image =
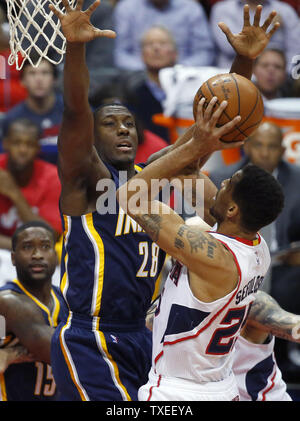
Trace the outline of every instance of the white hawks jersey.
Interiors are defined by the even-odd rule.
[[[233,371],[236,378],[241,401],[290,401],[292,400],[287,391],[286,383],[283,381],[281,371],[277,365],[274,353],[275,336],[269,342],[264,344],[257,344],[250,342],[240,335],[235,344]]]
[[[236,339],[247,317],[250,305],[254,298],[254,294],[259,288],[268,269],[270,262],[270,256],[268,248],[263,238],[257,234],[257,240],[251,241],[230,237],[214,232],[209,233],[223,243],[232,253],[238,269],[239,275],[238,283],[235,289],[225,296],[213,302],[202,302],[194,296],[189,286],[188,269],[178,262],[175,263],[166,280],[159,304],[154,318],[152,368],[157,375],[187,379],[198,383],[219,381],[229,376],[232,370],[232,350]]]

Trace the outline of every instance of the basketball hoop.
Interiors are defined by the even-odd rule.
[[[64,8],[60,0],[6,0],[7,6],[7,15],[9,24],[10,38],[10,47],[11,53],[8,60],[8,64],[12,65],[15,63],[18,70],[22,68],[26,58],[35,68],[39,65],[42,59],[46,59],[54,64],[59,64],[63,59],[65,53],[66,41],[64,36],[60,29],[60,22],[49,8],[50,2],[64,12]],[[41,49],[39,43],[45,44],[45,48]],[[71,0],[70,5],[74,6],[75,0]],[[32,56],[38,56],[36,60],[32,59]]]

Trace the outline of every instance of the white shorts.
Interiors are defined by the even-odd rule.
[[[198,383],[188,380],[177,378],[159,376],[154,373],[152,369],[151,369],[147,383],[139,389],[138,394],[139,401],[220,401],[230,401],[239,400],[239,393],[234,375],[232,374],[227,378],[220,381],[204,383]]]

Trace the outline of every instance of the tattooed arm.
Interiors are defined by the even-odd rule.
[[[117,195],[120,205],[150,236],[157,244],[171,256],[180,261],[185,265],[199,278],[204,282],[217,285],[221,296],[225,292],[230,292],[236,284],[238,277],[237,269],[232,255],[221,243],[198,227],[186,225],[181,217],[163,203],[153,200],[158,191],[153,194],[153,182],[170,181],[181,170],[194,162],[196,158],[201,158],[214,151],[228,146],[218,140],[224,133],[230,131],[239,119],[235,119],[220,128],[216,127],[219,117],[227,105],[224,101],[214,113],[213,109],[216,101],[215,97],[204,110],[204,102],[200,99],[197,115],[197,122],[192,139],[153,162],[118,189]]]
[[[234,288],[238,279],[238,272],[232,254],[217,240],[210,233],[203,231],[208,228],[205,226],[189,225],[177,214],[171,209],[160,202],[155,202],[156,206],[156,213],[149,212],[145,213],[139,212],[129,213],[159,246],[175,259],[187,266],[191,274],[191,282],[196,285],[200,285],[192,290],[199,299],[204,298],[197,295],[198,288],[203,289],[203,285],[206,284],[207,296],[217,298],[221,297],[225,292],[228,293]]]
[[[266,333],[270,333],[275,336],[291,341],[298,342],[300,343],[300,316],[283,310],[275,300],[268,294],[262,291],[258,291],[254,302],[253,303],[248,317],[244,336],[248,339],[254,339],[255,335],[259,335],[258,331]]]
[[[231,131],[234,126],[240,121],[240,115],[221,127],[216,126],[221,115],[227,106],[227,102],[223,101],[217,109],[213,112],[217,100],[214,96],[208,105],[204,110],[204,97],[199,102],[197,112],[196,124],[194,125],[192,138],[175,149],[149,164],[143,171],[137,174],[127,183],[120,187],[117,193],[117,197],[121,206],[126,212],[129,210],[133,213],[133,200],[136,200],[135,193],[138,187],[140,189],[139,193],[138,202],[144,206],[144,214],[149,213],[148,205],[153,201],[153,187],[152,181],[161,182],[169,182],[174,179],[177,175],[182,173],[182,170],[194,164],[195,160],[201,160],[215,151],[223,149],[242,146],[243,142],[221,142],[220,139],[223,135]],[[163,186],[161,184],[158,190],[155,191],[154,198]]]

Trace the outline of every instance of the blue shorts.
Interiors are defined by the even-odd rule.
[[[144,320],[139,323],[131,324],[102,324],[98,326],[99,321],[97,317],[92,318],[80,315],[75,315],[71,313],[67,321],[58,325],[53,336],[51,346],[51,364],[53,373],[60,396],[60,400],[69,401],[115,401],[130,400],[137,401],[138,389],[147,382],[151,366],[152,334],[145,326]]]

